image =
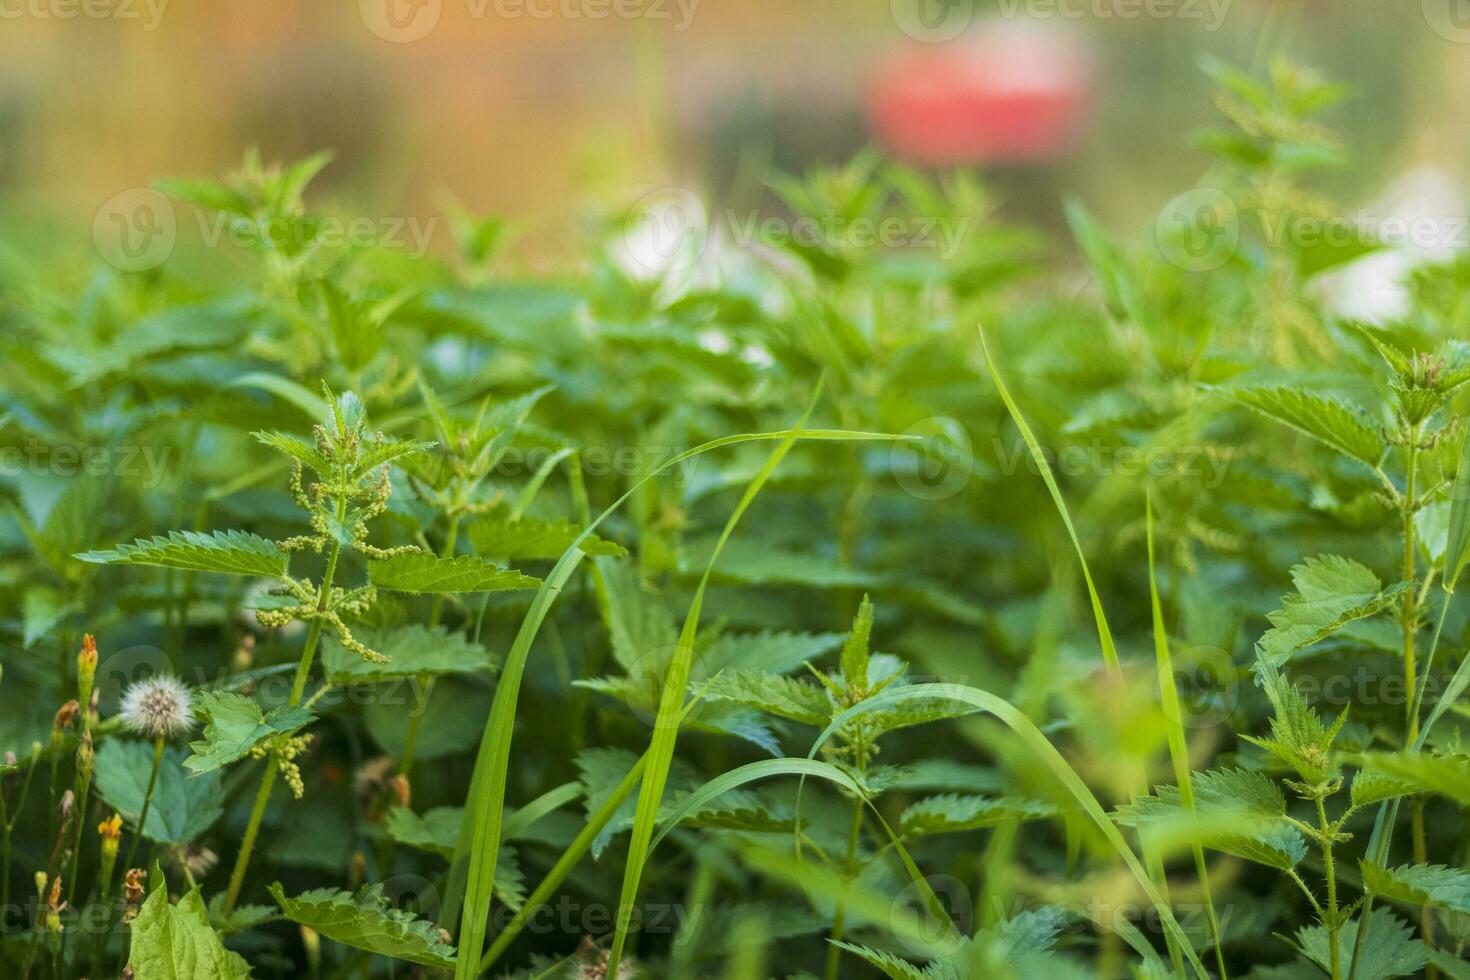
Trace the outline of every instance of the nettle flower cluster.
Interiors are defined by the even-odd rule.
[[[388,659],[356,640],[343,617],[365,615],[378,596],[373,584],[350,588],[330,584],[341,549],[347,548],[370,560],[387,560],[421,550],[415,545],[383,549],[368,543],[368,523],[385,511],[392,494],[389,465],[395,460],[431,447],[431,443],[389,440],[382,432],[367,436],[365,411],[360,400],[351,391],[335,399],[327,392],[332,411],[328,424],[315,424],[312,444],[282,433],[256,432],[257,439],[288,455],[292,468],[290,487],[294,501],[308,514],[313,533],[275,542],[283,552],[333,550],[323,587],[306,578],[281,577],[280,584],[268,594],[291,602],[255,611],[258,621],[267,628],[278,628],[297,621],[317,621],[335,631],[343,647],[374,663]],[[309,468],[317,475],[316,483],[304,484],[304,471]]]

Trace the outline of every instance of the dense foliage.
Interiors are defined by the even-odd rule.
[[[182,210],[223,222],[239,264],[229,282],[104,267],[80,284],[11,253],[0,267],[0,676],[6,977],[524,976],[777,977],[1467,977],[1470,758],[1460,741],[1470,613],[1453,595],[1470,553],[1470,441],[1461,420],[1470,368],[1466,262],[1422,266],[1407,277],[1402,317],[1355,323],[1333,303],[1334,275],[1381,242],[1341,222],[1312,179],[1343,154],[1317,118],[1340,94],[1308,73],[1280,64],[1263,81],[1212,65],[1225,124],[1194,136],[1215,166],[1130,247],[1072,203],[1067,215],[1091,279],[1084,287],[1065,248],[999,221],[987,189],[969,175],[927,176],[871,158],[771,183],[783,204],[746,247],[653,201],[599,223],[582,262],[555,282],[505,274],[506,225],[455,212],[452,262],[328,237],[341,220],[311,212],[307,187],[329,158],[269,167],[253,156],[226,181],[161,181]]]

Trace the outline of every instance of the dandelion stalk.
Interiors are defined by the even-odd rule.
[[[165,741],[161,734],[154,739],[154,753],[150,774],[135,831],[123,865],[125,869],[136,866],[134,862],[142,839],[163,757]],[[104,899],[111,883],[104,880],[103,887]]]

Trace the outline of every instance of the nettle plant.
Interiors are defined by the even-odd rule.
[[[382,589],[411,595],[482,592],[535,587],[539,580],[473,556],[440,559],[414,545],[381,548],[371,544],[369,523],[386,512],[392,493],[390,465],[434,448],[435,443],[395,439],[369,433],[363,403],[351,392],[336,396],[325,390],[329,414],[316,428],[311,442],[280,432],[259,432],[255,437],[289,458],[291,498],[308,517],[312,532],[274,542],[244,531],[178,532],[79,556],[85,561],[264,577],[273,583],[256,603],[255,615],[263,626],[279,629],[300,622],[309,626],[285,703],[265,706],[249,695],[232,690],[201,690],[192,704],[203,730],[182,765],[193,774],[209,774],[249,757],[266,762],[226,892],[212,911],[229,929],[260,920],[261,909],[236,909],[257,836],[278,775],[298,800],[306,792],[296,759],[311,742],[306,730],[315,719],[312,709],[337,681],[367,682],[421,667],[427,677],[433,669],[370,648],[354,635],[346,620],[368,617]],[[442,942],[426,926],[385,907],[380,895],[318,892],[287,900],[276,886],[275,893],[286,915],[307,925],[324,917],[352,915],[361,929],[378,920],[402,934],[404,956],[443,963]],[[324,630],[333,635],[338,656],[328,663],[327,679],[308,697],[312,669]],[[293,553],[325,554],[327,564],[317,580],[290,574]],[[352,588],[337,584],[347,554],[366,564],[367,583]],[[147,937],[156,919],[140,917],[134,936]],[[157,774],[157,759],[142,806],[145,820]],[[467,648],[465,660],[450,669],[474,669],[475,660]]]

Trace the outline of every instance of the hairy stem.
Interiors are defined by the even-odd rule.
[[[129,847],[125,860],[122,865],[124,871],[135,866],[134,861],[143,837],[144,829],[151,805],[151,800],[160,770],[165,743],[163,737],[155,737],[154,748],[154,757],[135,833]],[[109,883],[104,882],[103,887],[105,896]]]
[[[1342,975],[1338,942],[1340,927],[1333,848],[1333,838],[1335,830],[1327,818],[1322,796],[1318,795],[1315,800],[1318,817],[1324,863],[1324,872],[1327,890],[1327,904],[1324,924],[1328,932],[1330,956],[1330,972],[1332,980],[1341,980]]]
[[[267,761],[255,802],[231,877],[227,893],[222,908],[222,913],[226,918],[232,912],[239,895],[259,829],[279,767],[279,759],[272,753]],[[301,704],[322,629],[322,618],[314,618],[311,623],[293,683],[288,705],[295,707]],[[319,590],[316,607],[318,613],[325,612],[330,598],[332,585],[342,550],[341,542],[336,542],[333,546]],[[338,501],[338,518],[342,517],[345,501]]]

